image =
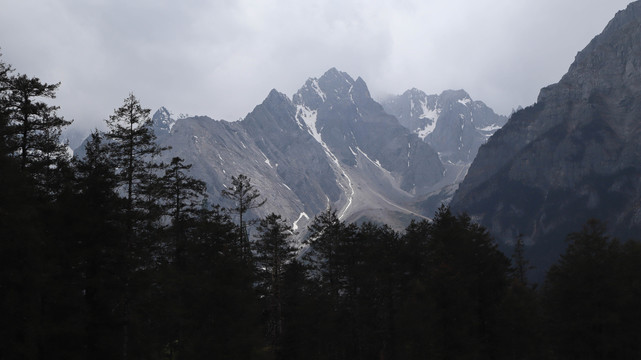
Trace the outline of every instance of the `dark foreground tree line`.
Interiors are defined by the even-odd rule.
[[[0,359],[626,359],[641,358],[641,251],[640,242],[609,239],[603,224],[593,220],[567,238],[568,249],[549,270],[545,282],[536,288],[527,281],[528,265],[520,238],[510,259],[499,251],[488,231],[465,215],[453,214],[446,206],[439,209],[431,221],[412,222],[402,234],[375,223],[346,224],[330,209],[312,219],[304,251],[292,245],[293,229],[276,213],[260,219],[252,232],[243,214],[262,203],[259,193],[243,175],[233,178],[232,187],[223,194],[237,203],[231,210],[207,203],[204,183],[188,176],[189,165],[176,157],[167,165],[158,161],[162,150],[155,142],[148,111],[131,94],[108,120],[108,132],[91,134],[83,159],[70,158],[59,140],[61,128],[69,123],[56,115],[57,108],[42,101],[53,98],[57,87],[15,72],[0,61]]]

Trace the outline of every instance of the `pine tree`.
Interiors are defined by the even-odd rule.
[[[313,272],[320,277],[321,282],[334,302],[338,302],[338,298],[342,287],[340,269],[340,248],[343,236],[347,235],[345,224],[336,216],[336,211],[331,208],[317,215],[309,226],[309,234],[305,244],[310,246],[304,256],[306,261],[312,264]]]
[[[85,147],[86,156],[82,159],[75,159],[77,197],[74,209],[74,222],[72,228],[80,248],[81,260],[78,265],[78,269],[82,276],[81,284],[87,313],[87,320],[85,334],[87,357],[95,359],[113,359],[120,355],[118,348],[122,335],[118,325],[121,320],[119,316],[120,308],[126,298],[125,290],[126,270],[122,267],[127,263],[124,240],[121,209],[125,205],[117,193],[118,182],[115,165],[109,154],[102,135],[97,131],[93,131]]]
[[[191,164],[184,164],[184,159],[175,156],[165,170],[165,174],[161,179],[167,192],[167,196],[169,213],[174,224],[181,222],[188,218],[194,217],[197,213],[205,196],[206,185],[203,181],[190,177],[187,173],[192,166]]]
[[[44,265],[46,257],[43,251],[42,240],[45,235],[39,210],[41,203],[35,196],[36,189],[32,186],[33,180],[23,172],[15,158],[8,156],[0,156],[0,319],[0,353],[3,358],[14,359],[36,359],[40,357],[42,326],[41,309],[42,287],[44,283]]]
[[[165,211],[171,219],[171,229],[173,241],[174,257],[174,261],[181,266],[184,262],[183,255],[185,248],[187,225],[190,219],[194,219],[197,215],[203,200],[206,198],[206,186],[204,182],[190,177],[187,173],[192,165],[188,165],[184,164],[184,160],[179,157],[174,157],[166,168],[164,176],[159,179],[163,187],[161,196],[165,202]]]
[[[10,143],[9,132],[9,126],[11,110],[9,104],[9,99],[11,84],[11,73],[13,72],[13,68],[9,65],[0,60],[0,161],[5,161],[5,158],[9,156],[11,152],[9,144]]]
[[[187,175],[191,165],[184,164],[184,160],[175,156],[165,168],[164,175],[158,179],[156,201],[169,225],[159,232],[158,236],[162,251],[157,255],[157,261],[160,265],[157,274],[162,280],[160,289],[156,289],[161,295],[163,301],[155,301],[163,330],[160,337],[165,339],[160,341],[167,344],[167,351],[176,355],[184,352],[183,345],[189,340],[185,338],[185,334],[189,329],[187,323],[191,321],[190,316],[185,316],[189,311],[191,300],[186,295],[193,291],[188,288],[199,285],[192,282],[194,275],[190,273],[190,262],[194,261],[194,251],[201,235],[199,227],[211,220],[207,218],[209,211],[203,204],[206,200],[206,187],[204,183]],[[212,280],[201,276],[196,276],[199,282],[204,283]]]
[[[431,332],[441,332],[434,325],[435,312],[434,295],[427,287],[430,273],[428,252],[431,226],[427,219],[418,222],[412,221],[408,226],[401,240],[402,244],[400,251],[400,263],[402,278],[401,284],[403,296],[398,314],[395,318],[398,330],[399,343],[397,345],[397,358],[406,359],[420,359],[434,353],[433,344],[435,337]]]
[[[10,78],[9,94],[6,100],[6,108],[9,112],[9,118],[7,128],[7,144],[10,151],[13,155],[19,158],[20,166],[23,171],[29,170],[33,174],[44,172],[58,160],[66,157],[66,144],[62,144],[59,139],[63,127],[72,123],[55,114],[59,107],[49,105],[43,101],[39,101],[40,98],[51,99],[55,98],[55,93],[60,84],[50,84],[42,83],[37,77],[30,78],[25,75],[19,75]]]
[[[173,336],[166,348],[177,359],[203,359],[207,358],[236,359],[259,359],[258,350],[264,348],[263,336],[260,324],[260,304],[254,287],[257,282],[253,271],[241,257],[235,245],[237,233],[237,229],[227,213],[221,210],[219,206],[203,207],[198,216],[195,229],[191,232],[185,253],[185,266],[180,277],[169,282],[181,282],[173,288],[183,291],[181,298],[170,292],[165,294],[163,301],[169,303],[168,311],[161,315],[166,318],[168,313],[176,315],[178,321],[168,321],[165,330]],[[179,332],[174,326],[177,322],[180,326]]]
[[[527,273],[532,267],[525,256],[525,246],[522,234],[518,234],[512,256],[512,271],[509,284],[501,305],[501,311],[499,315],[499,331],[497,335],[501,344],[498,358],[515,359],[534,359],[543,358],[545,353],[549,350],[543,338],[543,316],[536,288],[528,283]]]
[[[428,249],[428,291],[433,294],[433,318],[435,329],[433,342],[436,352],[455,358],[470,358],[494,359],[498,350],[497,332],[499,307],[508,285],[509,261],[498,249],[486,228],[472,222],[469,216],[463,215],[454,216],[448,207],[442,206],[437,211],[430,226]]]
[[[260,194],[259,190],[255,188],[251,183],[251,179],[241,173],[238,177],[232,176],[231,189],[223,189],[221,193],[222,196],[234,202],[234,207],[229,210],[239,215],[238,232],[238,240],[241,251],[245,260],[248,261],[251,257],[248,234],[246,228],[246,223],[243,216],[250,210],[259,208],[266,203],[266,199],[259,200]]]
[[[617,289],[616,304],[619,322],[616,327],[617,334],[614,337],[616,343],[612,344],[612,349],[617,349],[616,356],[620,358],[641,358],[641,341],[639,341],[639,334],[641,334],[641,307],[638,305],[641,298],[641,241],[635,239],[624,242],[620,249],[620,254],[616,262],[616,285]]]
[[[119,190],[123,196],[125,202],[124,213],[124,239],[125,247],[123,256],[125,263],[122,276],[126,295],[122,308],[122,358],[127,359],[134,348],[130,343],[132,331],[145,331],[141,328],[136,330],[132,309],[138,306],[143,306],[142,302],[148,294],[150,280],[148,276],[152,268],[156,243],[157,222],[160,220],[162,213],[156,199],[160,187],[157,174],[161,169],[161,164],[154,161],[164,149],[156,144],[149,110],[142,107],[134,95],[130,94],[124,101],[123,105],[114,111],[107,121],[109,132],[105,135],[108,139],[108,154],[115,164]]]
[[[131,217],[142,200],[143,193],[141,189],[149,180],[149,173],[160,166],[153,159],[160,155],[164,149],[158,146],[155,142],[156,138],[152,126],[152,121],[149,115],[151,110],[143,108],[135,96],[131,93],[124,101],[124,105],[115,110],[106,122],[110,130],[106,135],[109,140],[109,152],[118,170],[119,184],[123,189],[124,197],[127,201],[127,211]]]
[[[357,248],[348,252],[346,271],[346,281],[353,304],[348,307],[348,313],[351,314],[354,329],[352,333],[353,343],[360,345],[354,348],[354,356],[362,358],[373,358],[378,357],[389,358],[394,356],[397,343],[397,327],[394,321],[400,308],[403,274],[404,270],[401,263],[402,243],[397,233],[388,226],[369,223],[364,223],[359,226],[356,238],[347,244],[350,248]]]
[[[330,208],[316,216],[308,227],[310,232],[305,242],[309,245],[303,256],[303,261],[310,265],[309,273],[311,277],[318,285],[318,292],[316,296],[321,307],[328,310],[323,319],[320,331],[323,335],[323,352],[330,358],[345,358],[355,354],[354,347],[358,348],[360,344],[354,342],[355,323],[354,319],[356,275],[357,263],[362,260],[360,256],[361,250],[358,246],[356,236],[357,228],[354,224],[347,225],[338,218],[336,211]]]
[[[43,84],[36,78],[29,78],[24,75],[13,76],[11,67],[0,60],[0,309],[1,324],[0,329],[0,357],[33,359],[46,357],[48,353],[61,354],[70,349],[62,340],[75,329],[58,321],[62,313],[67,314],[68,306],[74,302],[74,294],[64,292],[62,286],[69,284],[61,267],[68,258],[64,252],[69,244],[60,242],[60,231],[49,226],[55,224],[57,207],[53,200],[51,179],[58,179],[56,164],[67,160],[58,138],[60,128],[68,123],[55,115],[56,108],[40,102],[41,98],[54,98],[56,85]],[[73,354],[67,352],[68,358],[75,358]]]
[[[289,238],[292,234],[292,228],[278,215],[272,213],[260,221],[257,229],[258,233],[256,240],[253,244],[253,248],[256,255],[256,263],[259,273],[260,290],[264,295],[268,317],[268,337],[273,345],[278,347],[283,328],[283,306],[282,289],[286,265],[294,259],[297,249],[290,243]]]
[[[618,281],[617,264],[620,259],[620,243],[606,234],[606,226],[600,221],[593,219],[584,224],[583,230],[567,235],[568,247],[558,262],[550,268],[547,274],[544,289],[544,301],[554,346],[559,358],[606,359],[628,358],[620,355],[624,351],[616,346],[622,337],[618,330],[625,315],[617,305],[621,292],[627,285],[623,285]]]
[[[512,257],[514,272],[515,279],[524,285],[528,285],[527,272],[533,268],[533,267],[529,265],[529,262],[525,256],[525,246],[522,234],[519,234],[516,241]]]

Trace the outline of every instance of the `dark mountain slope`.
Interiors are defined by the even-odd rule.
[[[505,126],[496,132],[480,150],[467,175],[453,199],[452,206],[455,210],[466,211],[486,225],[504,242],[513,241],[519,233],[524,234],[531,245],[531,251],[539,267],[547,267],[565,245],[564,238],[566,233],[576,230],[591,216],[607,221],[614,234],[623,237],[637,236],[641,226],[641,79],[641,2],[635,2],[617,14],[601,34],[577,55],[567,74],[558,83],[542,89],[536,104],[514,114]]]

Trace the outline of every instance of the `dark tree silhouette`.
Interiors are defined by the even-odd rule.
[[[11,152],[10,141],[9,125],[11,110],[9,104],[9,91],[11,87],[11,73],[13,72],[13,68],[9,65],[0,60],[0,156],[5,157],[9,156]]]
[[[127,203],[127,211],[132,215],[142,195],[141,187],[144,186],[143,180],[148,180],[149,170],[158,168],[158,164],[153,162],[153,158],[159,155],[164,149],[159,147],[155,142],[156,138],[153,132],[151,117],[149,117],[150,109],[143,108],[135,96],[131,93],[124,101],[123,105],[119,108],[114,110],[114,114],[106,121],[109,129],[106,135],[109,140],[109,152],[118,170],[119,184],[123,189]]]
[[[154,236],[155,224],[163,213],[159,210],[156,197],[160,187],[157,172],[161,169],[161,165],[153,160],[164,150],[156,144],[148,109],[143,108],[135,96],[130,93],[121,107],[116,109],[107,121],[109,129],[106,136],[109,140],[108,153],[115,165],[119,188],[125,200],[124,216],[125,232],[124,264],[122,277],[125,287],[126,297],[122,306],[122,358],[127,359],[131,351],[130,338],[133,300],[141,297],[134,296],[133,292],[145,290],[149,282],[146,272],[150,271],[150,265],[153,259],[152,251],[156,245]]]
[[[109,359],[118,358],[121,354],[117,346],[120,342],[121,336],[118,317],[112,314],[125,301],[125,270],[123,266],[127,263],[124,239],[123,215],[120,210],[125,204],[116,191],[118,184],[114,163],[109,155],[103,136],[97,131],[93,131],[85,147],[85,155],[83,159],[75,159],[77,193],[74,208],[74,232],[79,241],[80,260],[78,263],[87,315],[85,330],[85,337],[87,356],[96,359]]]
[[[608,236],[605,224],[593,218],[585,224],[582,230],[567,236],[568,246],[558,262],[549,269],[544,287],[545,305],[554,349],[561,358],[602,359],[625,359],[638,357],[641,353],[641,346],[638,341],[641,327],[637,322],[634,326],[630,319],[639,319],[638,303],[641,292],[632,286],[640,284],[641,274],[638,267],[625,269],[624,264],[629,265],[632,258],[639,256],[638,243],[631,242],[623,246],[619,241]],[[630,306],[632,298],[638,306]],[[629,252],[622,252],[623,247]]]
[[[309,226],[310,233],[306,242],[309,246],[308,250],[305,254],[305,260],[314,265],[316,272],[313,276],[318,276],[320,281],[334,301],[338,301],[339,294],[342,287],[341,281],[340,258],[339,253],[342,240],[347,233],[345,224],[336,216],[336,211],[331,208],[317,215]]]
[[[267,334],[272,345],[278,348],[283,329],[283,301],[282,290],[286,265],[292,261],[297,253],[297,248],[293,246],[289,240],[292,234],[292,227],[285,222],[280,216],[273,213],[260,220],[257,230],[256,240],[253,244],[258,272],[259,288],[264,297],[263,299],[267,315]]]
[[[69,160],[66,150],[66,144],[60,143],[60,135],[63,127],[72,123],[55,114],[59,107],[49,105],[41,99],[55,99],[55,93],[60,84],[49,84],[43,83],[36,77],[31,78],[25,75],[9,76],[9,89],[3,100],[3,107],[6,118],[3,131],[4,143],[9,153],[18,158],[22,171],[27,171],[40,187],[45,191],[52,191],[56,188],[48,182],[52,179],[53,167],[57,164],[61,164]]]
[[[241,173],[238,177],[232,176],[231,189],[223,189],[221,193],[223,197],[234,201],[234,207],[230,208],[230,211],[239,215],[238,232],[238,242],[243,255],[247,261],[251,258],[250,246],[247,232],[246,231],[246,224],[244,220],[244,216],[249,210],[256,209],[262,206],[266,203],[266,199],[260,200],[260,192],[251,183],[251,179]]]
[[[526,285],[528,284],[527,272],[532,269],[533,269],[525,255],[525,246],[522,233],[517,238],[512,256],[512,260],[514,271],[514,276],[521,284]]]
[[[191,167],[191,165],[184,164],[184,160],[179,157],[174,157],[166,168],[164,176],[160,180],[162,187],[161,196],[164,197],[166,210],[171,219],[171,231],[173,235],[174,261],[180,266],[184,265],[184,260],[183,255],[185,248],[187,225],[190,219],[194,219],[197,215],[203,201],[206,197],[206,186],[204,182],[189,176],[187,173]]]

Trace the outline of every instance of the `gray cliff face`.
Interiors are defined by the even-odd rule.
[[[305,206],[307,212],[314,214],[324,210],[328,205],[328,198],[330,203],[338,201],[341,191],[332,173],[332,169],[320,144],[306,131],[300,127],[296,119],[296,108],[290,100],[285,95],[272,90],[266,100],[258,106],[241,122],[248,135],[252,138],[264,157],[275,169],[282,181],[290,187]]]
[[[557,83],[541,90],[537,103],[514,114],[503,128],[495,133],[480,150],[467,175],[453,199],[452,206],[457,210],[465,210],[490,228],[492,232],[505,241],[513,240],[519,232],[523,234],[534,244],[533,251],[544,266],[553,261],[564,245],[563,238],[568,232],[577,230],[591,216],[607,221],[614,234],[624,237],[636,235],[641,227],[641,124],[641,2],[635,2],[617,14],[602,33],[577,55],[567,74]]]
[[[438,95],[428,95],[417,89],[410,89],[401,95],[389,98],[381,103],[387,112],[397,117],[401,124],[415,133],[439,153],[442,162],[463,163],[470,164],[475,157],[480,146],[485,143],[492,134],[506,123],[507,117],[498,115],[481,101],[473,101],[464,90],[448,90]]]
[[[227,206],[233,205],[220,196],[221,191],[231,185],[231,176],[246,175],[267,201],[266,205],[254,212],[252,216],[263,216],[274,211],[293,222],[303,214],[316,214],[339,199],[340,189],[322,150],[312,137],[297,126],[294,106],[285,95],[272,91],[267,98],[241,121],[235,122],[218,121],[205,117],[192,117],[178,120],[169,132],[156,132],[161,146],[171,146],[166,157],[179,156],[193,165],[190,174],[206,182],[211,202]],[[305,217],[299,225],[304,226]]]

